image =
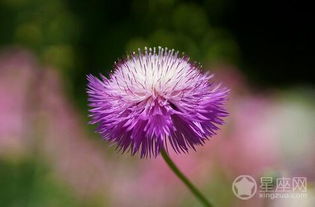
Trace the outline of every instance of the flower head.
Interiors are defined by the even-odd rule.
[[[195,150],[195,145],[203,145],[208,138],[214,135],[218,125],[223,124],[222,117],[228,115],[222,106],[227,96],[228,90],[210,82],[212,75],[202,73],[199,65],[191,62],[188,57],[180,55],[172,49],[160,48],[149,48],[131,55],[115,64],[113,72],[108,79],[102,75],[100,79],[88,74],[88,87],[87,92],[89,97],[90,115],[92,119],[91,124],[98,124],[97,131],[108,141],[116,144],[117,148],[123,152],[129,151],[133,154],[139,152],[141,157],[157,156],[163,148],[167,150],[170,145],[177,153],[186,152],[191,148]]]

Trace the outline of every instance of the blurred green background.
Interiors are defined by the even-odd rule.
[[[216,73],[217,80],[232,88],[232,95],[228,107],[231,115],[219,136],[205,148],[189,156],[174,155],[180,166],[187,170],[188,175],[195,178],[209,197],[219,206],[293,206],[294,201],[267,201],[258,198],[245,202],[234,197],[231,191],[232,180],[241,173],[251,174],[259,180],[259,176],[268,175],[306,176],[309,182],[308,200],[298,201],[301,206],[313,206],[314,151],[314,80],[311,72],[314,68],[310,12],[307,6],[296,1],[274,2],[270,1],[258,2],[235,0],[201,0],[195,1],[165,0],[148,1],[136,0],[125,1],[41,0],[0,0],[0,121],[0,207],[30,206],[195,206],[199,205],[169,171],[160,160],[141,160],[116,153],[93,132],[94,126],[87,126],[86,75],[102,73],[108,75],[114,62],[130,52],[146,46],[160,46],[177,49],[203,65],[203,69]],[[240,156],[237,162],[234,156]],[[165,186],[171,182],[169,189]],[[258,151],[252,159],[251,155]]]

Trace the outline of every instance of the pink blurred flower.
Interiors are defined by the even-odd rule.
[[[27,149],[27,143],[31,134],[30,125],[31,121],[32,109],[31,97],[32,91],[32,85],[36,77],[37,66],[34,58],[30,53],[13,49],[8,51],[2,51],[0,54],[0,117],[0,155],[13,155],[24,154]]]

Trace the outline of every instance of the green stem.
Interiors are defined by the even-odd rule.
[[[166,151],[164,149],[160,151],[163,158],[167,164],[170,168],[176,175],[189,189],[193,194],[204,206],[209,207],[213,207],[213,206],[201,193],[189,180],[177,167],[175,164],[168,155]]]

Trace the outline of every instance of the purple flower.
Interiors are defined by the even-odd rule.
[[[208,138],[216,134],[217,125],[223,124],[222,118],[228,114],[222,107],[229,90],[221,87],[210,82],[212,75],[201,73],[199,65],[190,61],[188,57],[180,55],[172,49],[160,48],[145,48],[144,52],[139,49],[138,53],[133,52],[132,55],[114,64],[114,71],[108,79],[102,75],[100,79],[88,74],[88,99],[90,108],[91,123],[98,125],[97,130],[106,140],[116,144],[118,150],[123,152],[129,151],[133,154],[139,152],[141,157],[157,156],[163,148],[167,151],[169,144],[177,153],[188,152],[189,148],[195,149],[195,145],[203,145]]]

